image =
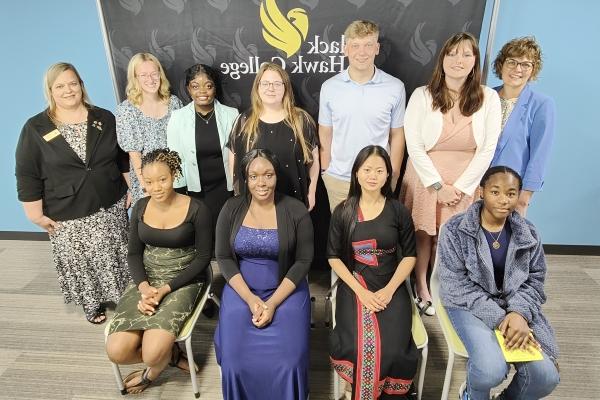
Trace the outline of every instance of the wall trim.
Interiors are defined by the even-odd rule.
[[[49,241],[49,237],[47,232],[34,232],[12,231],[0,231],[0,240],[12,240],[35,241]]]

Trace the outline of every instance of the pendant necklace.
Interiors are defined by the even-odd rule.
[[[208,124],[210,120],[214,115],[215,114],[214,107],[213,110],[208,114],[211,114],[207,117],[209,118],[205,118],[200,112],[196,111],[196,114],[207,124]]]
[[[493,249],[498,250],[501,246],[499,240],[504,230],[504,225],[503,225],[501,230],[496,238],[495,239],[492,233],[486,230],[485,230],[493,240],[492,245]]]

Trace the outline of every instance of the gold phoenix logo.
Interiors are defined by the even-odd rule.
[[[260,18],[263,26],[262,31],[263,36],[266,42],[272,46],[286,53],[288,58],[294,54],[299,50],[302,43],[307,38],[309,23],[307,14],[305,10],[301,8],[292,8],[285,17],[278,7],[275,0],[263,0],[260,6]]]

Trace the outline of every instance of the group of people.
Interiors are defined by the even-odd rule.
[[[340,280],[329,355],[333,368],[347,383],[346,398],[358,400],[410,397],[418,356],[411,334],[411,304],[414,300],[423,314],[434,315],[426,276],[437,252],[443,304],[470,355],[467,382],[461,389],[461,399],[489,399],[490,391],[506,377],[508,368],[492,331],[500,328],[510,348],[541,348],[543,361],[519,363],[511,384],[497,399],[538,399],[550,393],[558,383],[557,349],[553,332],[541,310],[546,265],[538,233],[525,216],[533,192],[540,191],[554,131],[554,105],[551,99],[533,90],[529,84],[541,70],[541,50],[533,38],[513,39],[500,50],[493,69],[504,84],[494,90],[481,84],[480,55],[476,39],[465,31],[449,38],[441,50],[428,85],[417,88],[406,105],[404,83],[374,66],[379,47],[377,24],[362,19],[349,24],[344,35],[349,68],[326,81],[321,88],[318,126],[307,112],[296,106],[289,74],[275,63],[263,63],[256,75],[250,95],[251,108],[242,113],[220,102],[220,73],[200,63],[185,70],[185,84],[192,101],[186,106],[172,93],[160,61],[147,52],[134,55],[127,70],[127,99],[117,107],[116,115],[91,104],[79,73],[72,64],[58,63],[48,69],[43,84],[49,108],[28,120],[23,129],[15,152],[18,196],[29,219],[49,233],[58,279],[66,302],[82,305],[87,320],[97,325],[106,321],[105,303],[117,303],[106,346],[108,357],[118,364],[144,363],[147,367],[129,374],[123,382],[128,393],[140,393],[169,365],[188,370],[187,360],[174,341],[197,301],[213,257],[226,280],[214,340],[224,399],[304,399],[308,397],[310,301],[307,277],[313,257],[313,228],[309,212],[314,207],[317,182],[321,174],[332,214],[327,249],[329,264]],[[405,279],[415,270],[416,298],[411,300]],[[405,176],[399,181],[406,146],[408,153]],[[399,199],[392,194],[399,184]]]

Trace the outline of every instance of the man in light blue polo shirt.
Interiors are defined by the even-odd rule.
[[[320,94],[319,124],[320,152],[322,176],[328,194],[331,211],[347,197],[352,165],[358,152],[367,145],[379,145],[387,149],[391,158],[393,170],[392,187],[396,185],[402,162],[405,144],[403,126],[405,107],[405,85],[398,79],[375,67],[374,60],[379,51],[378,35],[379,31],[378,26],[371,21],[359,20],[353,22],[346,28],[344,53],[348,58],[349,68],[323,83]]]

